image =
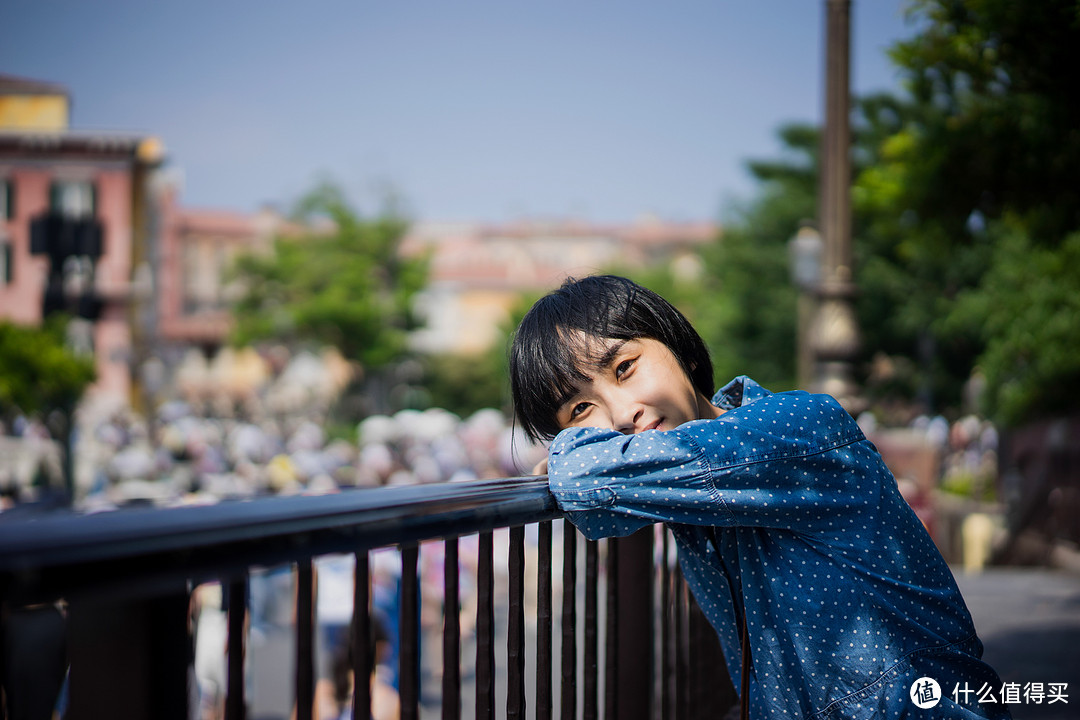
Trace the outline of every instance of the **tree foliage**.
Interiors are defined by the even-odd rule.
[[[816,192],[819,142],[817,128],[802,124],[781,126],[779,133],[785,154],[777,161],[750,160],[748,169],[760,183],[760,196],[735,209],[718,241],[703,251],[709,293],[723,297],[696,325],[713,353],[718,382],[723,383],[735,375],[747,373],[774,389],[794,387],[797,331],[796,292],[790,279],[788,241],[795,235],[801,222],[816,216]]]
[[[1046,383],[1050,374],[1063,383],[1080,377],[1080,363],[1053,362],[1053,374],[1017,354],[1012,371],[1004,372],[1005,349],[1019,350],[1015,339],[1031,332],[1031,324],[1054,328],[1063,311],[1031,300],[1046,286],[1033,273],[1036,267],[1067,251],[1066,238],[1080,228],[1080,188],[1072,178],[1080,155],[1080,135],[1075,124],[1079,102],[1069,68],[1080,63],[1080,4],[1073,0],[1049,0],[1031,5],[1003,0],[916,0],[910,10],[922,29],[891,51],[906,80],[910,96],[897,106],[899,125],[879,140],[879,159],[856,177],[857,215],[869,221],[857,238],[859,245],[860,317],[871,341],[868,345],[911,357],[919,368],[924,399],[936,410],[957,405],[963,383],[978,363],[987,371],[987,397],[1000,418],[1016,423],[1048,411],[1055,390]],[[1064,339],[1049,332],[1043,352],[1056,357]],[[1005,278],[1030,280],[1027,296]],[[1022,313],[1001,305],[1005,297],[1026,307]],[[1003,286],[1018,289],[990,301]]]
[[[425,388],[430,394],[432,405],[450,410],[463,417],[481,409],[496,408],[508,413],[513,411],[509,375],[509,350],[514,331],[530,308],[541,297],[541,293],[528,291],[519,293],[508,309],[508,318],[498,327],[497,338],[487,350],[476,353],[446,353],[427,356],[423,361],[425,366],[424,381]]]
[[[917,0],[909,6],[920,30],[891,53],[907,81],[908,93],[857,98],[853,108],[853,230],[858,296],[854,299],[864,343],[858,369],[871,400],[900,400],[930,412],[958,412],[965,383],[977,366],[985,375],[987,409],[1008,422],[1019,422],[1061,408],[1061,388],[1080,385],[1080,358],[1061,329],[1077,320],[1072,305],[1062,299],[1076,280],[1066,271],[1071,233],[1080,230],[1080,186],[1071,178],[1080,159],[1080,135],[1075,122],[1080,101],[1066,68],[1080,66],[1080,4],[1074,0],[1048,0],[1035,6],[999,0]],[[819,131],[807,125],[781,128],[784,153],[778,160],[750,162],[749,168],[760,182],[760,193],[728,222],[722,241],[705,253],[711,281],[728,300],[725,311],[712,314],[702,329],[717,353],[720,369],[732,362],[780,387],[791,375],[794,328],[793,296],[786,274],[786,244],[802,219],[816,217]],[[886,357],[892,375],[884,379],[871,371],[874,358]]]
[[[27,327],[0,320],[0,415],[9,418],[19,413],[45,415],[53,411],[71,413],[96,374],[93,358],[74,354],[65,346],[65,331],[67,319],[54,314],[40,327]]]
[[[300,235],[276,237],[272,254],[241,256],[233,271],[244,292],[234,307],[235,329],[232,338],[238,345],[269,339],[291,344],[311,343],[336,347],[346,358],[372,369],[382,368],[400,359],[406,351],[408,333],[417,326],[411,306],[413,297],[426,281],[427,264],[425,259],[403,257],[398,249],[408,223],[390,208],[372,220],[361,218],[333,184],[322,184],[301,200],[294,217],[310,230]]]
[[[1023,229],[1007,222],[999,226],[991,266],[980,285],[962,293],[947,320],[947,325],[963,324],[980,328],[986,348],[979,359],[979,370],[985,380],[987,409],[1006,423],[1013,424],[1035,417],[1075,412],[1077,395],[1080,391],[1080,232],[1071,233],[1057,249],[1035,241]]]
[[[787,124],[778,130],[783,152],[778,159],[749,161],[746,166],[760,185],[758,196],[734,208],[725,224],[722,237],[702,251],[705,271],[697,283],[678,283],[671,290],[676,305],[690,318],[712,351],[718,384],[744,372],[778,390],[796,386],[797,293],[792,283],[788,245],[802,223],[816,218],[820,147],[820,128],[806,124]],[[854,128],[855,147],[854,162],[857,171],[877,161],[880,138],[894,128],[901,110],[897,101],[884,95],[858,100]],[[662,284],[663,277],[652,277],[652,282]],[[856,216],[856,228],[866,222]]]

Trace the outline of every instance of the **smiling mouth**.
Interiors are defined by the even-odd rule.
[[[647,426],[642,430],[644,431],[649,430],[653,430],[658,429],[662,422],[662,419],[658,419]]]

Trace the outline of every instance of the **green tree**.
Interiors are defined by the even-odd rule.
[[[788,244],[802,223],[817,217],[819,169],[820,129],[808,124],[790,124],[781,127],[778,133],[783,152],[777,160],[750,160],[746,166],[759,184],[759,195],[733,209],[717,242],[705,248],[702,254],[706,270],[699,287],[683,288],[683,310],[695,323],[712,352],[718,383],[745,372],[776,389],[794,387],[796,370],[797,295],[791,279]],[[877,95],[857,100],[853,125],[854,144],[853,161],[856,172],[876,161],[879,140],[895,127],[902,110],[901,104],[890,96]],[[867,221],[858,215],[855,219],[856,236]]]
[[[20,413],[45,417],[54,410],[70,416],[89,384],[94,381],[96,374],[93,358],[74,354],[65,345],[66,318],[54,314],[40,327],[27,327],[0,320],[0,416],[10,423],[11,419]]]
[[[818,132],[813,126],[794,124],[783,126],[778,133],[784,149],[783,157],[774,161],[751,160],[747,167],[760,184],[760,195],[750,202],[735,208],[719,240],[702,252],[710,291],[723,299],[699,320],[697,327],[712,351],[718,382],[724,382],[737,374],[748,373],[771,388],[786,389],[795,386],[797,320],[796,293],[790,279],[787,245],[803,220],[816,216]]]
[[[271,255],[247,255],[238,259],[233,274],[240,282],[244,292],[233,308],[236,325],[231,339],[238,345],[271,339],[294,345],[308,343],[335,347],[348,359],[376,372],[396,362],[406,354],[408,333],[417,326],[411,300],[427,279],[427,260],[403,257],[398,249],[408,224],[392,207],[373,219],[362,219],[333,184],[322,184],[300,200],[294,217],[310,230],[302,235],[277,237]]]
[[[446,409],[464,418],[480,409],[491,408],[509,411],[510,405],[508,371],[505,340],[494,344],[488,351],[472,354],[440,353],[423,358],[424,372],[422,383],[429,396],[430,406]]]
[[[934,410],[957,406],[963,384],[976,364],[995,366],[990,355],[1027,330],[1007,324],[1036,321],[975,299],[988,296],[994,283],[1036,263],[1036,255],[999,251],[996,244],[1023,235],[1032,250],[1063,253],[1065,239],[1080,226],[1080,189],[1072,178],[1080,153],[1080,135],[1075,130],[1078,102],[1070,73],[1062,71],[1080,62],[1080,4],[1073,0],[1049,0],[1033,5],[997,0],[915,0],[909,9],[921,30],[909,40],[896,44],[891,54],[906,78],[910,96],[903,106],[898,128],[880,140],[878,161],[857,176],[855,194],[859,214],[871,220],[862,236],[858,278],[867,297],[860,300],[864,328],[876,334],[876,346],[912,355],[920,367],[922,396]],[[1045,410],[1035,386],[1016,393],[1017,384],[1046,382],[1032,364],[1020,363],[1030,371],[1008,374],[1010,403],[1001,404],[1005,374],[988,373],[988,397],[1013,423]],[[1029,398],[1027,410],[1015,398]],[[1053,314],[1041,320],[1053,324]]]
[[[946,327],[956,324],[979,327],[986,345],[979,359],[978,371],[984,376],[986,409],[1007,424],[1018,424],[1033,418],[1075,412],[1077,395],[1080,389],[1080,232],[1071,233],[1058,248],[1050,248],[1032,239],[1019,224],[1005,222],[995,228],[996,239],[991,267],[978,287],[964,291],[946,320]]]
[[[498,328],[497,338],[487,350],[476,353],[444,353],[424,357],[424,387],[430,393],[431,405],[447,409],[463,417],[483,408],[498,408],[509,414],[513,411],[509,375],[509,347],[513,333],[528,310],[541,296],[535,292],[521,292],[509,308],[509,318]]]
[[[73,353],[64,343],[68,318],[54,313],[39,327],[27,327],[0,320],[0,417],[9,425],[18,414],[41,417],[64,448],[63,465],[64,481],[69,500],[73,495],[73,469],[71,436],[74,412],[87,387],[96,379],[94,358]]]

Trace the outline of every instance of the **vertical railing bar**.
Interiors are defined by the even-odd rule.
[[[618,561],[619,539],[610,537],[606,542],[607,555],[606,562],[607,577],[606,594],[605,647],[605,710],[604,715],[607,720],[616,720],[618,716],[617,682],[618,674]]]
[[[228,658],[227,681],[227,692],[225,708],[225,720],[244,720],[246,713],[246,707],[244,679],[245,627],[245,617],[247,609],[247,580],[246,576],[228,582],[228,602],[227,613],[228,633],[227,646]]]
[[[297,562],[296,589],[296,682],[295,686],[296,698],[297,720],[311,720],[313,711],[314,695],[314,580],[311,557]]]
[[[561,665],[561,720],[576,720],[577,695],[576,590],[577,546],[577,529],[568,521],[563,521],[564,553],[561,624],[562,630]]]
[[[700,634],[702,630],[699,615],[694,598],[691,594],[687,593],[688,614],[687,619],[687,658],[689,698],[688,705],[690,717],[700,717],[702,710],[702,690],[699,673],[701,656],[701,649]]]
[[[662,526],[662,544],[660,564],[661,569],[661,655],[660,706],[660,720],[671,720],[671,684],[673,680],[673,671],[671,659],[672,627],[673,618],[671,604],[671,574],[669,564],[669,532],[666,526]]]
[[[400,716],[402,720],[419,720],[419,614],[418,599],[419,591],[417,573],[419,549],[415,543],[401,546],[401,582],[399,676]]]
[[[524,526],[510,527],[509,534],[508,579],[509,583],[507,646],[507,720],[525,720],[525,656],[524,577],[525,573]]]
[[[585,622],[584,679],[583,720],[598,720],[598,621],[597,593],[598,575],[598,557],[599,541],[591,540],[585,544]]]
[[[370,601],[371,597],[369,556],[366,551],[355,552],[354,593],[354,602],[351,643],[352,649],[352,665],[354,681],[353,704],[353,718],[366,718],[371,716],[371,686],[370,681],[376,660],[371,625]]]
[[[685,595],[686,589],[681,572],[681,568],[677,565],[675,569],[674,587],[675,599],[674,607],[675,623],[675,671],[676,719],[681,720],[689,720],[687,675],[688,671],[686,659],[686,616]]]
[[[493,532],[487,531],[479,535],[477,614],[476,667],[476,716],[493,720],[495,716],[494,605]]]
[[[460,628],[459,573],[459,541],[457,537],[445,539],[444,556],[444,614],[443,647],[442,708],[442,720],[460,720],[461,713]]]
[[[552,641],[553,619],[552,596],[552,521],[544,521],[538,524],[537,612],[536,689],[536,720],[552,720]]]

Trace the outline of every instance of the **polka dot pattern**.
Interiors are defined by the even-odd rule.
[[[745,610],[752,646],[751,715],[755,717],[828,718],[898,717],[915,709],[907,695],[914,680],[927,674],[949,689],[956,682],[1001,684],[994,671],[979,660],[982,648],[951,573],[925,529],[898,492],[894,478],[849,414],[832,397],[798,392],[772,394],[747,377],[737,378],[719,392],[712,402],[728,411],[716,419],[691,422],[671,431],[622,435],[612,431],[584,428],[565,430],[552,443],[549,461],[549,487],[570,520],[589,538],[627,535],[648,524],[665,521],[677,540],[681,567],[693,594],[720,636],[732,681],[740,687],[739,618]],[[943,706],[935,717],[1008,717],[992,705]]]

